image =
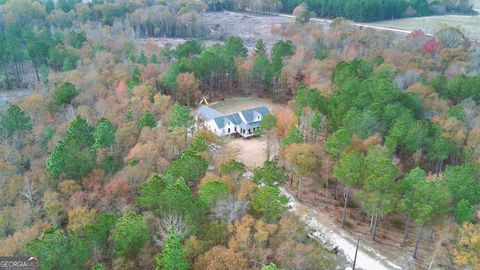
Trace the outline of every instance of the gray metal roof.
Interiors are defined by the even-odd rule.
[[[198,108],[197,115],[200,119],[201,118],[206,121],[208,121],[215,118],[222,117],[223,115],[223,114],[214,109],[211,108],[207,106],[202,106]]]
[[[248,123],[255,122],[255,113],[257,113],[263,116],[271,112],[269,110],[267,107],[263,106],[260,107],[252,108],[251,109],[243,110],[240,112]]]
[[[221,129],[225,127],[227,122],[228,121],[232,122],[235,125],[237,125],[242,122],[241,121],[238,116],[238,118],[237,118],[233,115],[225,115],[227,116],[222,116],[214,118],[214,120],[218,127],[219,128]],[[236,114],[238,115],[238,113]]]

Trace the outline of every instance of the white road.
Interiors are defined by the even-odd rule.
[[[298,201],[289,193],[283,188],[281,188],[282,193],[289,197],[290,201],[291,211],[301,218],[313,232],[311,236],[319,241],[326,246],[331,248],[338,247],[339,251],[343,253],[348,260],[353,263],[356,247],[356,240],[351,235],[344,231],[331,221],[331,219],[324,214],[319,212],[312,207],[304,205]],[[358,251],[356,263],[356,269],[371,270],[396,270],[403,268],[390,261],[384,256],[380,254],[373,248],[361,243]]]

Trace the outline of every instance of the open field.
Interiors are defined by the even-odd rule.
[[[368,25],[406,30],[413,31],[411,30],[420,29],[426,33],[432,34],[442,25],[457,26],[463,29],[465,33],[468,38],[477,40],[480,39],[480,15],[473,16],[455,15],[445,15],[443,16],[439,16],[423,17],[399,19],[395,20],[384,21],[373,23],[369,23]],[[477,9],[480,9],[480,0],[478,0],[476,5]]]
[[[262,106],[266,106],[271,112],[283,106],[275,103],[270,99],[266,98],[250,97],[235,97],[237,98],[232,98],[221,101],[210,103],[209,106],[217,110],[222,113],[226,114],[230,114],[242,110]]]

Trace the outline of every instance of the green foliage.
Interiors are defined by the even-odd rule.
[[[245,164],[244,164],[241,162],[235,160],[231,160],[226,163],[221,164],[220,168],[222,176],[223,175],[228,175],[235,174],[242,175],[245,171]]]
[[[466,119],[466,115],[464,110],[463,107],[456,105],[458,106],[453,106],[448,109],[445,119],[452,118],[452,117],[458,119],[456,120],[465,121]]]
[[[474,218],[474,210],[471,205],[471,204],[468,200],[464,199],[461,199],[457,204],[454,210],[455,214],[455,220],[458,224],[462,224],[466,222],[472,222]]]
[[[43,235],[27,245],[26,249],[28,253],[41,259],[41,270],[54,269],[84,269],[85,265],[90,258],[90,251],[87,242],[80,238],[71,231],[65,232],[59,228],[53,228],[47,230]]]
[[[326,99],[322,96],[318,90],[304,87],[305,86],[300,86],[297,90],[295,97],[295,114],[300,117],[303,113],[304,108],[308,107],[312,110],[322,112],[326,112]]]
[[[256,55],[265,54],[266,54],[267,51],[265,43],[264,43],[263,39],[261,39],[257,41],[255,45],[254,52]]]
[[[46,161],[46,168],[51,174],[57,177],[63,174],[68,178],[73,179],[79,179],[91,172],[96,165],[95,151],[92,151],[92,147],[94,143],[94,127],[90,126],[87,121],[79,116],[77,116],[72,122],[66,132],[64,141],[59,141]]]
[[[272,129],[276,127],[277,121],[276,117],[275,116],[271,114],[264,115],[260,123],[260,128],[259,130],[260,134],[268,134]]]
[[[260,269],[262,270],[278,270],[277,266],[273,263],[269,263],[271,264],[265,265],[265,266]]]
[[[342,154],[344,150],[351,142],[351,135],[344,129],[340,129],[336,131],[335,131],[327,140],[325,144],[326,150],[331,154],[336,157],[338,157]]]
[[[48,63],[54,70],[59,71],[67,71],[72,70],[76,68],[76,63],[79,59],[79,56],[72,50],[65,47],[61,45],[56,45],[58,46],[50,48],[48,56]]]
[[[58,0],[57,3],[57,8],[59,8],[66,13],[74,9],[76,4],[81,2],[81,0]]]
[[[94,144],[95,140],[94,136],[95,128],[89,124],[86,120],[79,115],[77,116],[71,123],[65,134],[65,143],[76,148],[84,148],[92,146]]]
[[[115,140],[115,130],[113,126],[109,120],[105,118],[101,118],[97,123],[94,136],[94,142],[95,140],[93,147],[96,148],[105,148],[109,147],[114,144]]]
[[[480,100],[480,94],[478,90],[480,86],[480,76],[472,76],[460,75],[451,80],[445,93],[439,93],[442,97],[447,98],[457,103],[465,99],[471,98],[478,103]]]
[[[176,101],[173,105],[170,115],[168,123],[168,127],[171,129],[178,128],[188,128],[192,126],[194,122],[194,119],[192,115],[191,116],[190,108],[186,106],[182,106],[177,102]]]
[[[150,63],[155,64],[159,64],[159,60],[157,55],[156,54],[152,54],[151,58],[150,59]]]
[[[478,178],[476,174],[476,170],[475,165],[471,164],[465,164],[457,166],[448,166],[444,172],[443,177],[450,192],[452,196],[454,203],[457,203],[464,199],[468,201],[474,205],[480,203],[480,183]]]
[[[132,121],[133,119],[133,112],[131,108],[128,108],[127,112],[126,113],[126,120],[128,121]]]
[[[135,66],[130,76],[127,80],[127,86],[129,90],[132,90],[134,87],[139,85],[141,81],[141,74],[140,69],[136,66]]]
[[[276,42],[272,48],[271,54],[272,58],[272,72],[274,77],[279,77],[281,73],[281,71],[283,67],[283,58],[287,57],[288,56],[292,56],[295,52],[295,47],[293,43],[294,42],[288,41],[285,42],[281,40],[277,42]]]
[[[425,224],[429,222],[436,221],[444,214],[450,210],[449,203],[450,205],[450,195],[444,184],[441,182],[428,182],[421,178],[420,181],[416,182],[413,187],[414,187],[412,195],[412,209],[411,207],[412,216],[417,224]]]
[[[197,55],[201,53],[203,48],[202,44],[198,41],[194,40],[190,40],[178,45],[175,50],[175,55],[177,59],[189,58],[190,57]]]
[[[322,115],[318,111],[314,111],[311,118],[310,123],[310,127],[316,132],[314,133],[318,133],[322,127]]]
[[[265,186],[261,187],[255,191],[252,200],[252,209],[261,214],[263,219],[268,222],[271,223],[277,222],[282,216],[284,212],[288,209],[289,198],[283,195],[278,187],[269,186]]]
[[[308,0],[304,2],[310,11],[320,17],[324,17],[333,19],[338,17],[342,17],[357,21],[363,22],[387,20],[406,17],[410,15],[406,12],[408,7],[415,10],[415,16],[424,16],[430,14],[430,10],[427,1],[419,0],[420,1],[398,0],[370,0],[365,2],[342,0],[336,0],[332,1],[326,0]],[[302,3],[302,1],[296,0],[282,0],[282,5],[285,12],[291,13],[296,6]],[[306,8],[304,12],[309,12]]]
[[[156,121],[152,114],[148,111],[145,111],[141,118],[139,120],[138,126],[141,128],[145,127],[154,128],[156,125]]]
[[[400,207],[402,211],[411,216],[413,216],[414,212],[413,205],[415,201],[415,184],[426,181],[426,177],[427,175],[425,171],[418,167],[416,167],[406,174],[404,178],[400,181],[398,185],[402,198],[400,203]]]
[[[182,215],[186,220],[192,222],[197,217],[196,215],[200,213],[197,208],[197,205],[188,186],[187,186],[183,178],[174,179],[171,175],[168,174],[164,177],[154,176],[148,181],[143,184],[140,189],[140,194],[137,198],[138,205],[145,209],[154,210],[157,214],[162,215],[169,213],[174,213]]]
[[[369,77],[372,71],[371,64],[365,61],[361,60],[354,60],[350,62],[342,62],[338,63],[333,74],[332,80],[336,85],[341,86],[350,79],[353,78],[365,79]]]
[[[42,138],[42,144],[45,146],[49,145],[48,144],[55,134],[55,129],[51,126],[46,126],[44,130],[44,132]]]
[[[150,238],[149,233],[148,227],[144,220],[142,216],[138,215],[133,212],[128,212],[123,216],[119,218],[115,224],[113,238],[115,246],[116,254],[119,256],[132,257],[139,253],[142,249],[145,242]]]
[[[229,190],[227,186],[223,183],[215,180],[216,181],[211,181],[204,184],[200,186],[200,188],[198,192],[198,196],[199,200],[205,204],[206,206],[210,206],[216,199],[229,192]]]
[[[188,270],[190,267],[190,262],[187,258],[185,251],[182,249],[181,238],[173,229],[170,230],[168,238],[166,242],[165,248],[162,250],[162,254],[155,257],[157,264],[157,270]]]
[[[263,54],[258,54],[255,60],[252,72],[253,77],[258,81],[260,85],[263,85],[263,87],[267,88],[270,86],[273,74],[272,75],[272,70],[270,64],[270,62],[266,55],[267,54],[261,53]]]
[[[385,153],[376,148],[371,148],[368,152],[365,162],[364,180],[363,189],[360,197],[366,201],[362,208],[366,209],[372,216],[378,214],[384,216],[394,211],[397,193],[395,180],[398,174],[398,169],[392,164],[392,160],[386,157]]]
[[[254,169],[253,174],[253,178],[254,182],[260,185],[263,184],[269,186],[281,186],[287,178],[287,176],[282,168],[278,167],[275,161],[265,161],[262,167],[258,167]]]
[[[248,55],[248,51],[246,47],[244,46],[243,41],[240,37],[234,36],[229,36],[225,42],[225,51],[228,55],[236,57],[245,57]]]
[[[361,139],[365,139],[374,134],[380,132],[380,126],[379,122],[377,118],[373,112],[368,110],[368,111],[361,112],[355,108],[351,108],[345,116],[343,120],[343,124],[346,130],[352,135],[358,135]]]
[[[84,31],[78,33],[74,31],[72,31],[66,36],[65,41],[73,47],[77,49],[78,49],[82,48],[83,44],[83,43],[87,41],[87,37],[85,32],[82,32]]]
[[[203,177],[208,167],[208,161],[206,160],[196,152],[191,150],[184,150],[181,155],[179,159],[172,162],[170,167],[167,170],[167,174],[171,174],[175,178],[182,177],[185,181],[190,182],[194,182],[198,181],[202,177]]]
[[[119,217],[117,215],[108,213],[101,213],[96,216],[95,224],[90,224],[85,227],[85,238],[90,244],[90,246],[96,246],[101,252],[106,252],[107,248],[109,244],[111,234],[115,226],[115,224]]]
[[[106,156],[103,160],[101,164],[101,167],[104,172],[108,175],[112,175],[117,172],[122,168],[122,162],[116,158],[111,156]]]
[[[30,131],[32,128],[31,119],[19,106],[15,105],[11,105],[4,113],[0,115],[0,132],[5,134],[7,138],[10,137],[16,132],[21,132]]]
[[[351,152],[343,154],[335,165],[333,175],[342,183],[346,186],[350,187],[352,186],[359,185],[362,178],[362,174],[364,170],[365,162],[362,156],[355,152]]]
[[[144,65],[144,66],[148,64],[148,60],[144,52],[142,51],[139,57],[138,62],[143,65]]]
[[[76,88],[73,84],[67,82],[59,85],[56,85],[52,95],[51,107],[52,105],[54,110],[55,109],[63,105],[64,104],[68,104],[79,94]]]
[[[194,151],[198,153],[203,152],[208,150],[208,148],[209,144],[204,135],[198,134],[193,137],[191,142],[190,145],[190,150]]]
[[[43,64],[42,64],[39,69],[40,78],[43,83],[46,84],[48,83],[49,71],[47,65]]]
[[[282,140],[281,145],[282,149],[283,148],[291,144],[302,143],[304,142],[304,137],[301,133],[299,129],[296,127],[292,127],[286,137]]]
[[[97,263],[93,266],[92,270],[103,270],[105,269],[103,265],[99,263]]]

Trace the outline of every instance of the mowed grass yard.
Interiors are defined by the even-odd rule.
[[[420,29],[426,33],[431,34],[435,33],[442,25],[457,26],[462,28],[468,38],[477,40],[480,39],[480,15],[467,16],[465,15],[445,15],[443,16],[436,16],[411,18],[383,21],[374,23],[370,23],[370,25],[383,27],[387,27],[399,29],[412,31],[416,29]],[[475,0],[475,8],[480,10],[480,0]]]

